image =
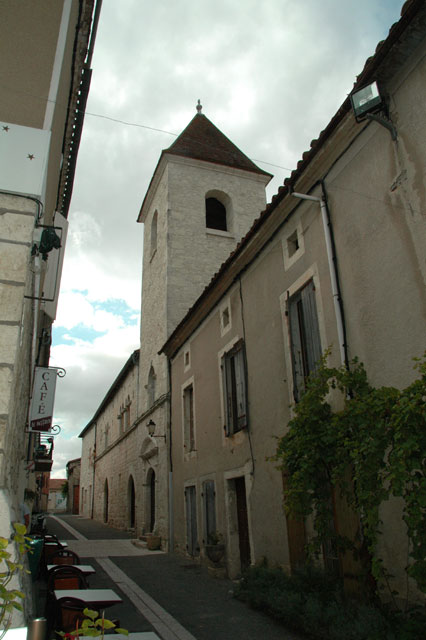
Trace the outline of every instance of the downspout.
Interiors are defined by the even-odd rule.
[[[94,423],[95,433],[94,440],[93,461],[93,471],[92,486],[91,515],[91,519],[93,519],[94,515],[94,507],[95,485],[95,469],[96,451],[97,429],[97,422]]]
[[[348,369],[348,363],[347,348],[345,334],[341,296],[338,280],[336,265],[336,258],[332,236],[331,222],[327,205],[326,197],[322,183],[323,196],[319,197],[293,192],[291,195],[300,199],[316,202],[320,205],[327,255],[331,284],[336,320],[341,364]]]
[[[171,375],[171,359],[167,356],[168,370],[168,385],[169,391],[168,414],[168,423],[169,445],[169,502],[168,506],[169,512],[169,553],[174,551],[174,512],[173,505],[174,507],[173,496],[173,472],[172,449],[172,436],[171,413],[172,390]]]

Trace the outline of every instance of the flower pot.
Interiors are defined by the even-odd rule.
[[[212,562],[216,564],[220,562],[224,556],[225,550],[225,544],[216,544],[214,545],[205,545],[205,551],[207,556]]]
[[[147,538],[147,548],[150,550],[157,550],[161,549],[161,537],[156,535],[148,535]]]

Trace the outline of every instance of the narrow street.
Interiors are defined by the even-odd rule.
[[[246,640],[300,640],[300,636],[289,631],[266,616],[249,608],[243,603],[233,598],[234,583],[228,580],[211,578],[205,569],[187,559],[157,551],[149,551],[132,544],[129,534],[79,516],[67,515],[55,515],[47,518],[48,531],[68,543],[69,548],[76,552],[84,562],[93,565],[97,572],[89,578],[90,588],[111,588],[121,596],[123,602],[106,609],[106,618],[120,620],[120,626],[131,632],[147,632],[146,640],[234,640],[240,638]],[[39,598],[39,608],[43,608],[43,593]],[[39,609],[38,614],[43,616],[43,611]]]

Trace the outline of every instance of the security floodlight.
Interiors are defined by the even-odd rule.
[[[361,118],[368,113],[379,110],[383,104],[376,81],[355,92],[350,96],[354,114],[357,120]]]
[[[397,132],[388,115],[385,102],[381,96],[376,82],[375,81],[370,84],[356,91],[350,95],[351,102],[356,121],[360,122],[366,119],[374,121],[388,129],[391,134],[392,140],[397,140]]]

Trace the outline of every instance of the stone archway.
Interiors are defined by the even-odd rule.
[[[153,533],[155,528],[156,514],[156,476],[155,471],[151,468],[148,472],[147,481],[148,493],[147,508],[147,520],[149,532]]]
[[[128,508],[128,527],[135,530],[136,524],[136,503],[135,486],[132,474],[131,476],[130,474],[128,482],[127,500]]]

